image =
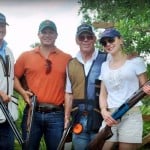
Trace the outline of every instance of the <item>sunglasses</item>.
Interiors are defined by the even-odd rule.
[[[46,72],[44,73],[49,74],[51,72],[51,68],[52,62],[48,59],[44,60],[46,61],[46,66],[45,64],[46,68]]]
[[[85,39],[89,40],[93,40],[94,38],[94,36],[92,35],[85,35],[87,36],[83,35],[80,35],[78,38],[79,41],[85,41]]]
[[[110,44],[114,42],[115,40],[115,38],[107,38],[105,39],[100,42],[102,46],[106,47],[108,42],[109,44],[110,42]]]

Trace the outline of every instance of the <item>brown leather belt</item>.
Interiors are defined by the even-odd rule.
[[[38,103],[35,110],[38,112],[46,113],[59,111],[63,111],[64,109],[63,110],[63,105],[57,105],[45,103]]]

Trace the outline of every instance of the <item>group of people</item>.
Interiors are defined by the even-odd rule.
[[[95,48],[96,37],[91,26],[85,23],[80,25],[77,29],[76,36],[76,42],[79,47],[79,51],[74,59],[68,54],[56,47],[55,42],[58,35],[57,28],[54,22],[50,20],[43,20],[39,26],[38,34],[40,45],[31,50],[22,53],[15,62],[11,50],[7,47],[7,43],[4,39],[6,32],[6,27],[8,24],[4,15],[0,12],[0,96],[7,105],[11,102],[11,98],[14,89],[20,93],[27,104],[24,110],[22,122],[22,134],[24,141],[26,138],[27,118],[30,101],[30,97],[34,94],[37,98],[37,104],[35,110],[30,138],[29,150],[38,150],[40,145],[41,138],[43,137],[48,150],[56,150],[61,139],[64,130],[69,125],[70,121],[73,121],[73,127],[72,142],[74,150],[83,150],[87,149],[88,144],[93,140],[98,131],[102,129],[106,124],[112,126],[113,136],[105,142],[103,150],[107,150],[112,148],[114,143],[119,142],[119,149],[124,150],[124,149],[133,150],[137,148],[138,143],[142,143],[142,137],[143,127],[142,116],[139,108],[141,102],[138,103],[119,120],[114,120],[111,115],[116,109],[142,85],[147,81],[146,71],[146,67],[142,58],[137,55],[130,59],[124,51],[124,47],[123,38],[119,32],[113,28],[106,29],[100,36],[99,43],[103,46],[105,53]],[[1,122],[1,113],[0,116],[0,150],[14,150],[14,134],[7,120]],[[28,89],[24,89],[21,81],[21,77],[25,77]],[[144,92],[150,95],[150,86],[147,85],[143,87]],[[81,128],[78,132],[75,129],[79,123]]]

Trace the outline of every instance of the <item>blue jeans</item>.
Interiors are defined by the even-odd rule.
[[[32,124],[30,140],[29,146],[29,150],[38,150],[40,146],[40,142],[43,135],[44,137],[44,139],[46,144],[47,150],[56,150],[61,139],[63,133],[64,125],[64,112],[62,111],[60,111],[47,113],[36,112],[36,110],[34,116],[33,120],[33,124]],[[22,127],[23,138],[26,139],[26,127],[27,113],[27,109],[25,109],[23,118]]]
[[[83,127],[83,131],[79,134],[77,134],[73,133],[73,139],[72,137],[73,146],[74,150],[86,150],[89,143],[93,138],[94,140],[94,138],[96,134],[97,133],[90,131],[92,132],[88,131],[87,130],[87,116],[82,116],[80,120],[80,124],[81,123]]]
[[[8,122],[7,121],[1,124],[0,125],[0,150],[14,150],[14,134]]]

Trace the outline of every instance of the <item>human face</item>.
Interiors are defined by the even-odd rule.
[[[57,38],[57,33],[54,31],[48,28],[45,28],[43,31],[38,33],[38,36],[40,40],[41,44],[41,45],[48,46],[54,46],[56,38]]]
[[[101,43],[105,50],[107,52],[112,54],[118,52],[116,51],[120,51],[122,48],[122,46],[121,46],[123,43],[122,38],[116,37],[112,38],[110,37],[106,37],[108,38],[104,38]]]
[[[0,41],[2,41],[6,34],[6,24],[0,23]]]
[[[76,39],[76,41],[80,48],[81,52],[90,53],[88,52],[93,52],[94,50],[94,46],[96,39],[97,38],[93,35],[88,33],[81,33]]]

